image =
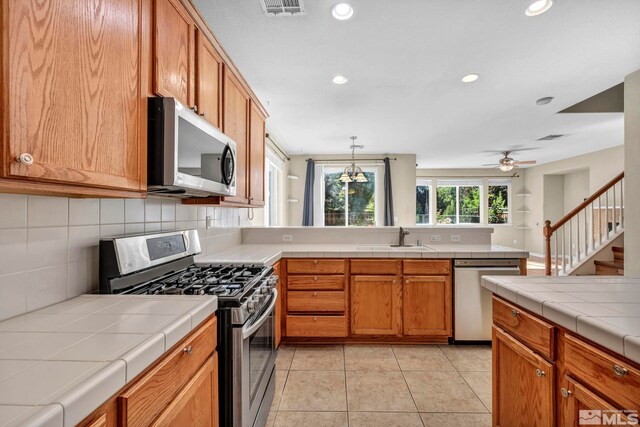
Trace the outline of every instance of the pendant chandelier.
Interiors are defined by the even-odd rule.
[[[364,174],[361,168],[356,166],[355,161],[355,149],[364,147],[355,145],[355,141],[357,138],[357,136],[351,136],[350,139],[351,139],[352,161],[351,165],[347,166],[340,177],[339,180],[344,183],[356,182],[365,183],[369,181]]]

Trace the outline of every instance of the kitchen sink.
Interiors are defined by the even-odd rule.
[[[428,246],[422,245],[424,246],[410,245],[401,246],[393,245],[372,245],[368,246],[360,246],[356,247],[356,250],[361,251],[390,251],[388,250],[397,251],[434,251],[436,250]]]

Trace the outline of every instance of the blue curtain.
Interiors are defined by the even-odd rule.
[[[384,177],[384,226],[394,226],[394,218],[393,203],[392,188],[390,166],[390,160],[387,156],[384,160],[384,170],[385,168]]]
[[[314,226],[314,221],[313,217],[314,213],[314,192],[315,170],[315,162],[311,159],[307,159],[307,165],[305,185],[304,200],[302,224],[304,226]]]

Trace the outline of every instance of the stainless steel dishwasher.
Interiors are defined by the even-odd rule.
[[[520,275],[519,270],[519,259],[456,259],[454,263],[454,341],[459,342],[470,342],[491,341],[492,311],[492,293],[481,287],[481,277],[501,275],[516,276]]]

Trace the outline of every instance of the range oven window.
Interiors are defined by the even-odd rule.
[[[264,377],[271,374],[271,362],[274,350],[274,316],[273,311],[270,315],[256,332],[247,338],[249,350],[249,375],[250,403],[252,407],[260,386]],[[257,396],[260,400],[263,396]]]

